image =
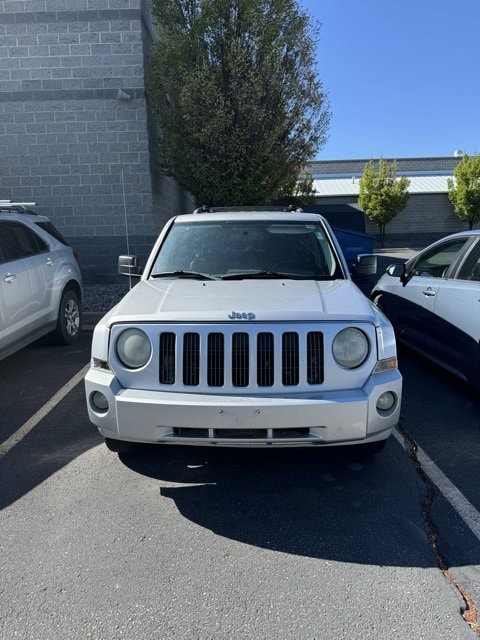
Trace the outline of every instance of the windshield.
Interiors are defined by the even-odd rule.
[[[159,250],[149,277],[177,277],[180,273],[185,277],[199,275],[229,279],[285,277],[303,279],[325,279],[344,278],[341,266],[321,224],[308,222],[232,221],[187,223],[177,220],[173,225]]]

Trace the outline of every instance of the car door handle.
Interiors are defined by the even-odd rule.
[[[8,283],[12,283],[15,278],[16,280],[17,275],[13,273],[7,273],[4,278],[4,282]]]
[[[49,257],[46,261],[46,264],[49,266],[53,266],[54,263],[52,259],[50,258]]]
[[[436,291],[429,287],[427,289],[422,292],[425,296],[430,297],[432,297],[436,295]]]

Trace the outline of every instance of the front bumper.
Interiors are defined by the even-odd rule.
[[[349,445],[386,439],[399,419],[402,386],[402,379],[398,369],[372,375],[362,389],[309,394],[258,396],[236,396],[137,390],[122,388],[113,373],[91,367],[85,379],[87,405],[90,421],[96,425],[103,437],[131,442],[252,447],[271,446]],[[375,409],[379,396],[386,391],[392,391],[397,399],[395,407],[386,415]],[[94,408],[91,397],[97,391],[107,398],[108,410],[100,412]]]

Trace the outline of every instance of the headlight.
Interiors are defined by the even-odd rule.
[[[354,327],[350,327],[340,331],[336,336],[333,342],[332,349],[334,358],[339,365],[345,368],[352,369],[358,367],[367,359],[369,352],[369,342],[365,334],[360,330]]]
[[[116,348],[117,356],[124,366],[130,369],[137,369],[142,367],[147,363],[151,356],[152,348],[149,338],[143,331],[134,328],[124,330],[117,339]]]

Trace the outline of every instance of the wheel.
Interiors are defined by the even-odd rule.
[[[76,293],[71,289],[66,289],[63,293],[60,303],[56,328],[53,333],[54,340],[59,344],[71,344],[75,342],[79,335],[81,327],[81,311],[79,299]]]
[[[137,443],[124,441],[115,439],[105,438],[105,444],[110,451],[118,453],[132,453],[139,450],[140,445]]]

